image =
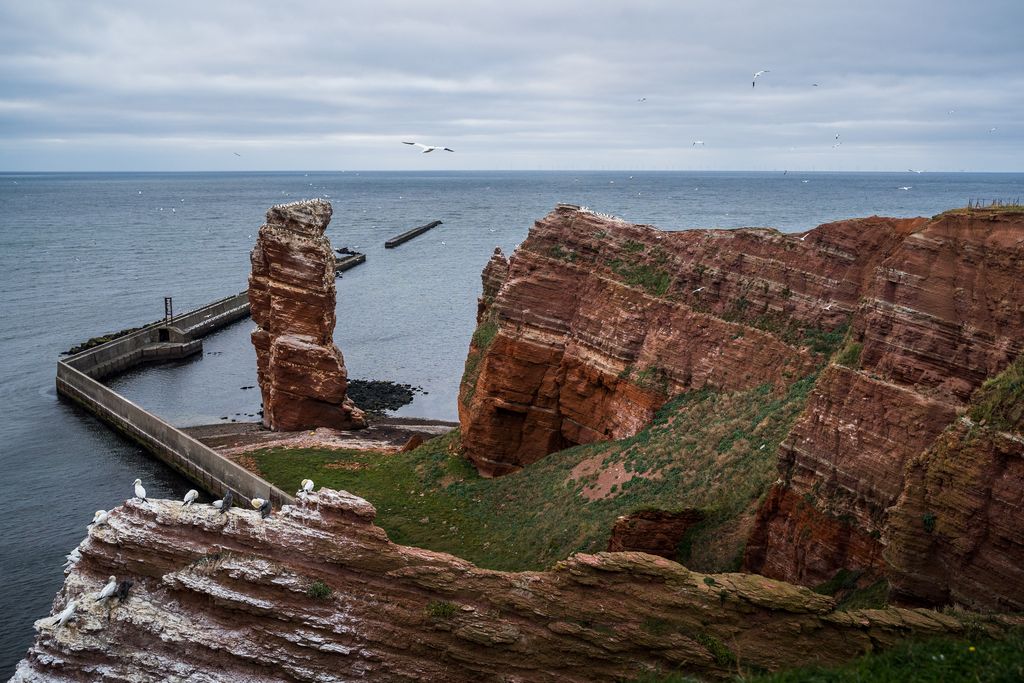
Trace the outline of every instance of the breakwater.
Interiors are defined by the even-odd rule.
[[[120,395],[98,381],[142,363],[183,358],[202,351],[201,337],[249,315],[248,292],[241,292],[167,321],[161,321],[91,349],[59,360],[57,366],[56,388],[59,395],[80,405],[213,495],[221,496],[229,489],[248,498],[259,497],[269,499],[279,506],[292,502],[292,497],[209,448],[177,428]]]
[[[436,220],[426,224],[409,230],[385,242],[385,248],[393,248],[422,234],[442,224],[441,220]]]

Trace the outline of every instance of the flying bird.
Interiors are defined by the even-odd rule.
[[[758,71],[754,74],[752,83],[752,87],[755,87],[757,78],[766,73],[770,73],[770,70],[762,70]]]
[[[692,291],[691,293],[697,293],[705,289],[704,285],[693,290]]]
[[[645,97],[641,97],[636,101],[641,102],[646,102],[647,100],[647,98]]]
[[[70,600],[67,604],[62,612],[54,617],[55,621],[54,626],[63,626],[68,621],[73,618],[77,605],[76,600]]]
[[[233,493],[229,488],[221,501],[220,509],[220,513],[223,514],[227,513],[230,509],[232,505],[233,497]]]
[[[106,600],[114,595],[119,585],[115,576],[110,576],[109,581],[101,590],[96,598],[96,601]]]
[[[239,153],[235,152],[233,152],[234,155],[240,157],[241,155]]]
[[[908,169],[908,173],[909,172],[920,174],[924,172],[922,170]]]
[[[989,133],[993,133],[996,132],[997,128],[998,127],[993,127],[989,129]]]
[[[703,140],[695,140],[696,141],[693,141],[691,147],[696,146],[701,145],[699,146],[704,146],[705,144]]]
[[[897,189],[899,189],[905,191],[912,189],[912,186],[902,186]]]
[[[102,510],[98,510],[94,513],[94,517],[92,521],[92,525],[95,526],[105,525],[109,518],[109,512]]]
[[[198,496],[198,491],[193,489],[187,492],[184,497],[183,501],[182,506],[189,506],[197,500]]]
[[[142,485],[141,480],[137,478],[134,482],[134,491],[135,497],[139,498],[145,502],[147,502],[146,491]]]
[[[439,149],[450,152],[454,152],[455,150],[445,147],[433,146],[425,145],[421,143],[417,142],[407,142],[403,141],[403,144],[414,145],[422,149],[422,153],[429,153]]]

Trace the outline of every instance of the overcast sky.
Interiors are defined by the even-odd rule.
[[[13,0],[0,4],[0,170],[717,169],[1023,171],[1024,165],[1024,0],[676,0],[564,1],[560,0],[307,2],[188,0]],[[421,154],[403,139],[445,145],[457,151]],[[770,69],[751,87],[753,72]]]

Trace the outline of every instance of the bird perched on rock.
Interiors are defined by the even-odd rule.
[[[145,488],[142,485],[141,479],[137,478],[134,482],[134,491],[135,497],[139,498],[145,502],[148,502]]]
[[[116,577],[112,575],[109,579],[108,583],[103,587],[96,598],[96,601],[106,600],[114,595],[117,589],[118,585]]]
[[[134,585],[133,581],[127,579],[121,581],[118,585],[115,593],[120,602],[126,602],[130,588]]]
[[[107,524],[109,517],[109,512],[102,510],[98,510],[94,513],[94,517],[91,524],[94,526],[99,526]]]
[[[198,497],[198,491],[194,489],[187,491],[184,497],[183,501],[182,506],[190,506]]]
[[[81,553],[78,547],[75,547],[71,552],[66,555],[66,560],[62,568],[65,569],[69,569],[78,563],[81,559]]]
[[[314,482],[309,479],[303,479],[300,484],[300,488],[296,495],[303,494],[308,494],[312,492],[314,487]]]
[[[54,626],[62,626],[74,617],[77,606],[76,600],[70,600],[67,604],[62,612],[54,617]]]
[[[220,514],[225,514],[231,508],[233,500],[233,493],[229,488],[221,501],[220,510]]]

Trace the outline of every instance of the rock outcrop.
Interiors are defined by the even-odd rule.
[[[609,552],[637,551],[672,559],[676,559],[678,546],[690,529],[706,517],[702,510],[688,509],[679,511],[653,510],[642,510],[618,517],[613,526],[607,548]]]
[[[13,678],[16,682],[64,680],[113,681],[187,680],[192,681],[618,681],[648,672],[675,670],[722,678],[734,675],[737,665],[774,669],[798,662],[834,663],[889,645],[911,634],[961,633],[965,625],[955,617],[927,610],[905,609],[836,611],[832,598],[763,577],[737,574],[700,575],[668,560],[641,553],[576,554],[547,572],[507,573],[483,570],[453,556],[392,544],[374,523],[375,510],[368,502],[340,491],[320,490],[302,507],[287,506],[265,521],[254,511],[233,509],[225,515],[205,504],[184,508],[177,501],[131,500],[111,513],[108,525],[91,527],[53,607],[58,612],[75,599],[75,619],[60,627],[50,617],[36,621],[37,637]],[[135,582],[125,599],[94,600],[109,575]],[[998,632],[1012,621],[991,619],[982,626]]]
[[[333,342],[335,322],[335,258],[329,240],[323,235],[332,215],[331,203],[322,200],[311,200],[275,206],[269,210],[251,255],[252,271],[249,280],[249,295],[252,318],[258,327],[251,335],[256,350],[258,378],[263,398],[263,423],[272,430],[290,431],[320,427],[351,429],[366,427],[365,416],[347,396],[347,373],[341,352]]]
[[[747,546],[745,567],[765,575],[809,585],[826,582],[842,568],[890,578],[897,598],[918,604],[960,603],[983,609],[1019,609],[1024,602],[1024,549],[1018,541],[1024,521],[1019,426],[980,433],[958,421],[985,380],[1003,371],[1024,349],[1024,212],[996,208],[947,212],[932,219],[867,218],[829,223],[795,236],[767,229],[661,231],[562,205],[538,223],[508,262],[496,255],[485,270],[479,317],[459,396],[464,453],[485,476],[508,474],[566,446],[634,435],[669,396],[708,387],[726,392],[782,383],[822,367],[822,354],[833,359],[820,373],[803,412],[778,451],[780,479],[765,498]],[[923,531],[922,520],[935,517],[937,533]]]

